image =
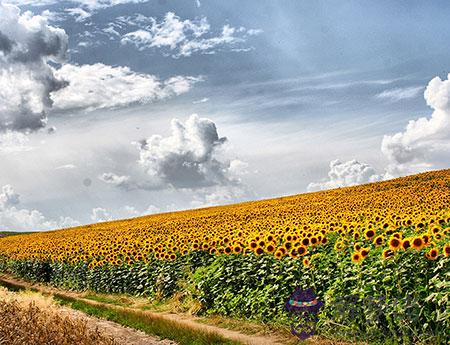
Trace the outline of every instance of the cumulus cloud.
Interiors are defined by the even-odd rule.
[[[220,159],[218,152],[227,139],[223,137],[219,137],[215,123],[209,119],[201,118],[194,114],[184,123],[174,118],[171,123],[171,136],[163,137],[159,135],[153,135],[148,139],[140,141],[137,145],[140,154],[138,163],[145,171],[152,181],[159,184],[176,188],[198,188],[216,185],[223,185],[236,183],[235,179],[230,175],[230,161]]]
[[[136,103],[149,103],[153,101],[179,95],[189,91],[193,84],[202,80],[200,77],[190,77],[176,76],[163,81],[152,75],[133,72],[129,67],[114,67],[98,63],[91,65],[84,65],[80,66],[69,64],[65,64],[59,69],[54,71],[55,76],[68,81],[68,86],[52,94],[52,99],[54,102],[54,108],[64,110],[82,109],[91,110],[116,107],[120,107]]]
[[[60,89],[66,85],[65,81],[57,78],[49,64],[50,61],[60,63],[66,59],[68,43],[68,38],[64,30],[48,25],[46,17],[34,16],[29,12],[21,13],[17,6],[0,3],[0,130],[33,131],[44,127],[47,122],[46,112],[52,105],[51,93]]]
[[[69,217],[61,217],[57,220],[48,219],[39,211],[20,208],[20,195],[9,185],[5,185],[0,190],[0,229],[14,231],[29,231],[48,230],[60,228],[71,227],[79,225],[80,223]]]
[[[378,175],[373,167],[365,163],[361,163],[356,160],[351,160],[346,162],[342,162],[339,160],[332,160],[329,165],[330,169],[328,173],[328,180],[310,183],[307,188],[308,191],[314,191],[330,189],[372,182],[378,181],[384,178],[382,176]]]
[[[419,95],[423,89],[422,85],[418,87],[413,87],[399,88],[389,89],[382,92],[376,95],[376,98],[388,100],[394,102],[400,101],[402,100],[414,98]]]
[[[389,162],[388,173],[393,176],[417,172],[427,169],[442,167],[448,167],[450,160],[450,79],[442,80],[438,77],[434,77],[429,83],[425,91],[424,96],[427,103],[433,110],[430,118],[424,117],[414,120],[410,120],[403,132],[399,132],[392,135],[385,135],[383,139],[381,148],[382,152],[387,158]]]
[[[135,46],[140,50],[152,48],[164,48],[171,52],[173,57],[190,56],[194,53],[213,54],[218,49],[228,47],[239,50],[248,50],[243,45],[250,36],[258,35],[262,31],[253,29],[249,30],[243,27],[235,28],[227,24],[223,26],[219,34],[212,32],[210,25],[205,17],[199,19],[189,20],[190,19],[183,20],[172,12],[168,12],[161,22],[152,17],[147,17],[140,15],[133,17],[118,17],[119,21],[128,25],[133,25],[138,27],[138,29],[124,34],[121,39],[121,44],[131,44]]]
[[[225,145],[228,140],[224,137],[220,137],[214,122],[206,118],[200,118],[194,113],[184,122],[174,118],[171,122],[171,132],[169,136],[154,135],[149,138],[134,143],[140,151],[136,169],[130,171],[131,175],[122,175],[111,172],[104,173],[98,178],[106,183],[126,191],[138,189],[151,190],[175,189],[193,198],[192,207],[208,206],[240,201],[248,198],[250,192],[240,178],[248,173],[249,164],[238,159],[228,159]]]
[[[112,216],[111,215],[106,209],[99,207],[92,209],[91,217],[90,217],[93,222],[103,222],[112,220]]]

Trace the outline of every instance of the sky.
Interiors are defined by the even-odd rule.
[[[384,180],[425,171],[450,167],[450,23],[450,3],[446,1],[384,1],[168,0],[0,0],[0,230],[48,230],[107,220],[303,193]]]

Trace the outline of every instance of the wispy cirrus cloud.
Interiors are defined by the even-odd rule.
[[[382,92],[377,94],[375,97],[379,99],[382,99],[394,102],[405,100],[417,97],[424,89],[424,87],[422,86],[413,86],[415,87],[394,88],[382,91]]]
[[[90,10],[96,10],[110,7],[118,5],[129,4],[134,4],[147,2],[150,0],[68,0],[64,2],[78,5],[86,8]],[[36,6],[46,6],[56,4],[62,1],[58,0],[8,0],[9,3],[21,6],[23,5]]]

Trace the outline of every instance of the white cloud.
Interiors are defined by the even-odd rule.
[[[390,100],[388,101],[396,102],[402,100],[414,98],[419,95],[422,90],[423,92],[423,88],[424,87],[421,86],[417,87],[413,87],[399,88],[389,89],[382,92],[376,95],[376,98]]]
[[[5,230],[16,231],[29,231],[48,230],[67,227],[77,226],[80,223],[69,217],[60,217],[59,220],[55,220],[47,219],[39,210],[31,210],[23,208],[19,208],[20,202],[20,195],[16,193],[11,185],[5,185],[0,190],[0,228]]]
[[[330,162],[330,169],[328,173],[328,180],[320,182],[314,182],[309,184],[307,188],[308,191],[314,191],[331,189],[378,181],[384,178],[377,174],[374,168],[367,164],[358,162],[357,160],[351,160],[346,162],[342,162],[339,160],[334,160]]]
[[[121,107],[136,103],[144,104],[182,94],[188,92],[196,82],[204,81],[202,76],[176,76],[163,80],[153,75],[134,72],[129,67],[123,66],[114,67],[100,63],[90,65],[79,65],[66,64],[54,71],[55,75],[67,81],[68,85],[63,89],[53,93],[51,97],[54,102],[54,108],[64,110],[77,109],[96,110],[94,109]],[[81,41],[78,45],[87,46],[95,43],[88,41]]]
[[[155,18],[140,15],[137,17],[118,17],[119,21],[128,25],[134,25],[139,27],[139,29],[124,34],[121,39],[121,44],[133,44],[140,50],[152,48],[165,48],[171,51],[172,57],[189,56],[197,52],[204,54],[213,54],[217,49],[229,47],[233,50],[249,50],[242,45],[248,37],[256,35],[263,31],[253,29],[247,30],[245,27],[235,28],[228,25],[224,25],[219,35],[215,35],[211,30],[210,25],[205,17],[193,20],[182,20],[172,12],[168,12],[162,21],[158,22]]]
[[[64,65],[59,69],[54,71],[55,76],[64,79],[68,81],[68,86],[56,92],[52,93],[52,98],[55,108],[64,110],[77,109],[96,110],[94,109],[120,107],[136,103],[149,103],[153,101],[179,95],[188,91],[193,84],[203,79],[196,77],[190,77],[176,76],[163,81],[152,75],[133,72],[129,67],[114,67],[98,63],[91,65],[84,65],[80,66],[69,64]]]
[[[239,182],[230,175],[230,160],[223,160],[218,156],[218,151],[226,141],[225,137],[219,137],[216,126],[211,120],[204,118],[199,118],[195,113],[184,123],[176,119],[171,121],[171,135],[165,138],[159,135],[154,135],[148,139],[138,142],[138,148],[140,153],[139,164],[145,170],[151,181],[163,186],[178,188],[199,188],[209,186],[231,184]]]
[[[150,0],[67,0],[67,2],[79,5],[86,8],[91,11],[110,7],[123,4],[135,3],[135,4],[147,2]],[[44,6],[56,4],[60,1],[58,0],[8,0],[9,3],[15,4],[20,6],[25,5],[40,6]]]
[[[30,11],[22,13],[17,6],[0,3],[0,132],[7,132],[0,139],[1,152],[13,152],[27,149],[24,137],[13,133],[20,132],[27,134],[41,129],[47,126],[48,114],[51,109],[64,110],[75,110],[80,109],[91,110],[126,106],[135,103],[146,103],[182,94],[190,90],[193,84],[201,80],[199,77],[175,76],[163,81],[152,75],[134,72],[127,67],[112,67],[100,63],[80,66],[65,63],[68,49],[68,37],[64,30],[49,25],[45,16],[35,16]],[[74,15],[80,20],[87,17],[89,13],[80,8],[69,8],[68,12]],[[52,67],[51,62],[62,64],[59,68]]]
[[[153,205],[149,205],[149,206],[142,214],[142,215],[155,214],[159,213],[161,212],[160,208],[157,207]]]
[[[29,146],[29,141],[28,137],[24,134],[20,132],[12,131],[8,130],[5,132],[0,134],[0,153],[9,153],[18,152],[29,151],[33,149],[33,147]]]
[[[191,207],[196,208],[215,206],[235,203],[243,201],[248,200],[250,195],[249,191],[242,185],[226,185],[224,186],[215,186],[198,190],[193,194],[193,199],[191,202]]]
[[[153,205],[149,205],[145,211],[139,211],[135,206],[125,205],[119,209],[114,212],[101,207],[99,207],[92,209],[91,220],[96,223],[101,222],[110,221],[120,219],[139,217],[142,216],[159,213],[161,209]]]
[[[130,176],[123,176],[125,175],[120,176],[110,172],[106,173],[103,173],[99,178],[100,180],[108,184],[127,190],[133,189],[134,187],[133,183],[130,180]]]
[[[416,120],[410,120],[404,131],[391,135],[385,135],[382,141],[381,151],[387,157],[389,164],[387,171],[392,176],[401,175],[418,172],[427,169],[441,167],[447,167],[450,163],[450,79],[444,80],[437,77],[430,81],[425,91],[424,96],[427,103],[433,110],[430,118],[423,117]]]
[[[424,93],[425,100],[433,110],[430,118],[424,117],[414,120],[410,120],[403,132],[399,132],[392,135],[384,135],[380,150],[387,160],[387,165],[382,174],[378,174],[371,166],[354,160],[343,163],[338,160],[330,162],[329,180],[308,185],[308,191],[334,188],[394,178],[438,168],[448,168],[450,161],[450,74],[446,80],[436,77],[430,81]],[[394,101],[413,97],[423,88],[398,89],[392,89],[378,96]]]
[[[20,195],[15,192],[11,185],[5,185],[1,187],[0,200],[0,209],[4,209],[20,203]]]
[[[106,209],[99,207],[92,209],[91,218],[92,221],[95,222],[101,222],[108,221],[112,220],[112,216],[110,214]]]
[[[69,170],[76,169],[76,165],[72,164],[64,164],[66,165],[62,165],[55,168],[55,170]]]
[[[92,13],[88,12],[81,8],[70,8],[65,10],[68,14],[75,17],[75,21],[78,22],[82,22],[92,16]]]
[[[136,208],[132,206],[127,205],[123,207],[123,211],[124,211],[126,217],[136,217],[140,215],[140,214],[136,209]]]
[[[209,98],[204,98],[191,102],[194,104],[198,104],[205,103],[209,101]]]
[[[49,62],[63,62],[66,57],[68,42],[68,38],[64,30],[48,25],[46,17],[40,16],[34,16],[29,12],[21,13],[17,6],[0,3],[0,131],[10,130],[30,132],[46,126],[47,118],[46,112],[52,107],[51,93],[64,87],[66,83],[55,76]]]
[[[227,158],[226,138],[219,136],[215,123],[207,118],[200,118],[194,114],[189,117],[185,122],[175,119],[171,120],[171,132],[169,136],[154,135],[149,138],[133,143],[138,147],[139,153],[138,164],[135,169],[126,169],[131,175],[123,175],[110,172],[102,174],[99,179],[106,183],[126,191],[138,189],[145,190],[162,190],[177,191],[184,194],[184,198],[193,199],[192,206],[196,207],[234,202],[246,199],[250,194],[246,187],[241,180],[242,176],[249,174],[247,163],[240,160]],[[151,209],[148,213],[158,211]]]

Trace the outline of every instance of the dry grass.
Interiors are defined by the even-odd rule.
[[[26,345],[30,344],[37,345],[70,345],[74,344],[81,345],[117,345],[115,341],[102,335],[96,330],[88,329],[86,321],[61,316],[50,298],[43,298],[40,294],[39,298],[35,298],[34,293],[22,293],[18,294],[0,290],[0,344],[17,345]]]

